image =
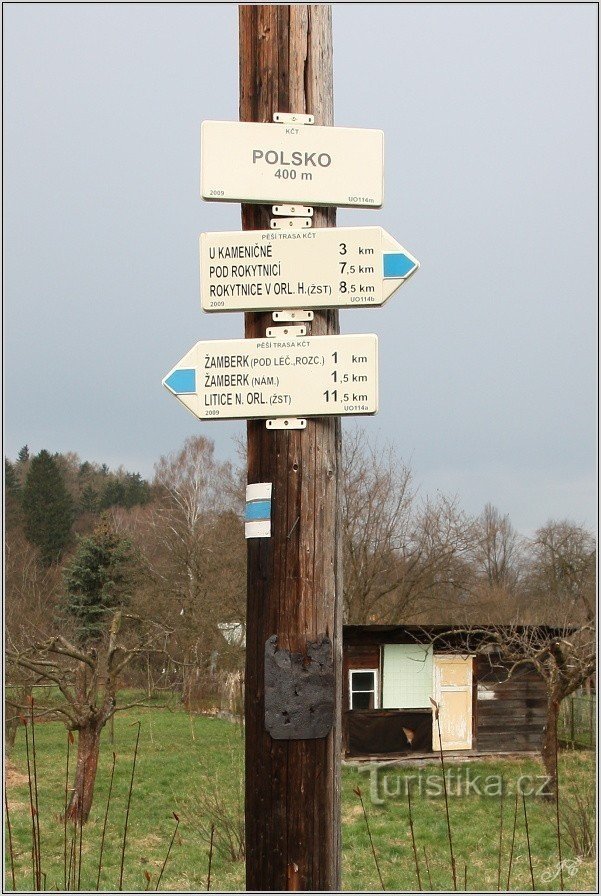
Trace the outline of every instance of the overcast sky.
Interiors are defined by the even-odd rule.
[[[380,338],[380,412],[359,421],[373,437],[394,442],[399,456],[410,463],[422,494],[456,494],[466,511],[477,514],[490,501],[525,534],[552,518],[596,525],[597,289],[596,4],[367,4],[334,5],[335,118],[338,125],[384,129],[386,162],[383,210],[340,210],[338,225],[381,225],[421,261],[421,269],[384,308],[344,311],[341,332],[375,332]],[[162,386],[161,379],[198,339],[241,337],[242,314],[204,315],[200,311],[197,244],[200,231],[240,230],[239,205],[202,202],[199,191],[200,122],[238,119],[236,5],[69,4],[4,6],[5,335],[4,339],[5,453],[12,458],[25,442],[31,450],[76,451],[80,457],[151,474],[154,462],[197,432],[214,439],[219,455],[235,457],[232,436],[245,432],[242,422],[196,422]]]

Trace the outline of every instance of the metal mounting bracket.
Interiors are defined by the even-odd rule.
[[[271,229],[276,229],[280,230],[287,229],[310,229],[312,225],[312,218],[308,217],[284,217],[280,218],[274,218],[270,219],[270,225]]]
[[[284,327],[268,327],[266,331],[266,338],[277,338],[281,336],[301,337],[307,335],[307,328],[304,326],[288,326]]]
[[[273,114],[273,120],[275,123],[288,124],[311,125],[315,123],[314,115],[298,113],[285,113],[277,112]]]
[[[314,318],[314,312],[301,309],[297,309],[293,310],[285,310],[275,311],[271,314],[274,321],[279,322],[312,321]]]
[[[307,425],[307,418],[296,418],[291,417],[285,418],[266,419],[266,429],[286,429],[290,430],[295,429],[295,430],[306,429]]]
[[[302,206],[298,205],[276,205],[272,207],[272,214],[277,216],[302,217],[311,217],[313,214],[313,207]]]
[[[312,225],[313,207],[302,206],[295,204],[272,205],[272,214],[281,217],[271,218],[270,223],[271,229],[287,229],[291,228],[302,229],[309,229]]]

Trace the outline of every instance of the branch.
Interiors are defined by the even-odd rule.
[[[109,634],[109,639],[107,651],[108,662],[110,666],[111,659],[117,648],[116,640],[121,624],[122,612],[118,610],[115,614],[111,623]]]
[[[152,648],[150,643],[139,648],[129,648],[119,647],[120,650],[126,651],[124,658],[111,669],[112,676],[116,678],[119,674],[131,661],[134,657],[141,654],[156,653],[160,654],[165,652],[163,648]]]
[[[70,657],[88,665],[92,669],[94,669],[94,662],[89,655],[80,650],[70,643],[62,636],[58,636],[49,643],[46,649],[53,652]],[[57,641],[62,645],[62,649],[57,646]]]
[[[45,669],[36,668],[35,661],[28,661],[23,657],[19,655],[10,657],[20,666],[26,668],[38,675],[42,679],[46,679],[55,683],[69,704],[73,706],[78,705],[78,701],[74,695],[70,693],[62,679],[58,677],[58,674],[52,674]]]
[[[136,701],[122,706],[117,706],[113,707],[111,712],[108,717],[118,712],[127,710],[135,707],[152,708],[151,704],[146,702],[140,702]]]
[[[65,708],[57,707],[51,707],[41,711],[34,710],[34,719],[40,718],[44,716],[51,715],[58,713],[67,717],[74,725],[78,725],[78,719],[71,711]],[[6,699],[6,703],[15,709],[20,710],[28,714],[26,718],[30,718],[31,708],[30,704],[22,704]],[[9,720],[22,717],[23,713],[18,716],[9,717],[7,720]]]

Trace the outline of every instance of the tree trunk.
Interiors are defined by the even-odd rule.
[[[13,707],[5,706],[5,757],[9,758],[14,748],[19,719]]]
[[[557,766],[558,744],[558,725],[560,705],[560,700],[554,696],[550,696],[548,701],[547,708],[547,718],[541,751],[541,755],[545,771],[549,778],[549,782],[545,790],[546,797],[550,799],[554,796],[557,785]]]
[[[67,812],[68,818],[73,821],[87,822],[92,806],[99,754],[100,744],[100,737],[103,725],[94,720],[79,729],[77,755],[74,785]]]
[[[15,742],[17,730],[20,724],[19,714],[20,710],[9,702],[7,692],[5,698],[4,710],[5,726],[5,755],[7,758],[11,755]],[[14,703],[23,708],[20,713],[25,716],[27,703],[32,694],[32,687],[28,685],[16,687],[14,695]]]

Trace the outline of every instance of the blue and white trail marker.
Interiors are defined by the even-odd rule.
[[[419,263],[417,259],[380,227],[361,227],[357,228],[331,228],[205,233],[200,236],[200,280],[202,309],[208,312],[381,306],[418,270]]]
[[[245,525],[245,538],[271,537],[271,511],[272,483],[255,483],[246,486]]]

